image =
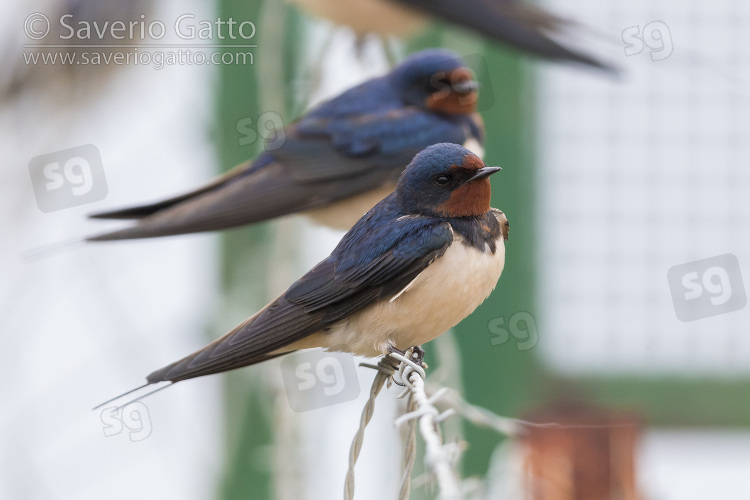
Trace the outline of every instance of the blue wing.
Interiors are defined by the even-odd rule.
[[[430,145],[441,142],[464,143],[470,138],[483,141],[480,116],[451,116],[428,113],[415,107],[403,105],[384,84],[384,79],[374,79],[322,104],[285,130],[285,141],[281,148],[264,153],[254,161],[241,166],[209,185],[191,192],[152,204],[98,214],[92,217],[104,218],[137,219],[137,224],[121,230],[88,238],[96,241],[122,239],[145,238],[216,230],[259,222],[281,216],[321,207],[395,182],[405,167],[419,151]]]
[[[385,222],[381,216],[361,220],[345,237],[333,253],[290,287],[287,292],[234,330],[200,350],[149,375],[148,382],[177,381],[245,366],[273,357],[274,351],[330,326],[374,302],[395,295],[407,285],[435,259],[444,253],[454,239],[449,223],[421,217],[393,218]]]
[[[389,172],[391,180],[396,179],[408,162],[425,147],[441,142],[463,144],[470,138],[483,142],[481,118],[477,115],[444,115],[425,111],[415,106],[405,105],[386,88],[384,79],[376,79],[346,92],[337,98],[322,104],[290,127],[285,144],[272,155],[286,166],[294,177],[301,182],[308,182],[349,177],[370,169]]]

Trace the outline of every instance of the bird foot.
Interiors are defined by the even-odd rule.
[[[389,345],[387,350],[391,353],[397,353],[405,357],[407,357],[417,365],[423,367],[424,365],[423,360],[425,355],[425,351],[419,346],[414,346],[411,348],[411,355],[408,357],[406,353],[409,349],[402,351],[391,345]]]

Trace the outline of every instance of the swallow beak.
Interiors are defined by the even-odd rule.
[[[486,178],[495,173],[502,170],[502,168],[498,166],[494,167],[484,167],[476,170],[474,175],[465,182],[463,183],[466,184],[482,179]]]
[[[469,94],[473,92],[478,91],[480,86],[479,82],[472,80],[464,80],[456,82],[451,85],[451,89],[455,92],[462,94]]]

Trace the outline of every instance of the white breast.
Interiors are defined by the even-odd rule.
[[[442,257],[438,258],[421,273],[401,292],[392,298],[378,302],[355,314],[336,328],[317,338],[318,343],[325,337],[324,345],[335,351],[339,345],[344,350],[367,356],[376,356],[386,353],[389,343],[401,350],[428,342],[457,324],[483,302],[495,287],[504,266],[505,256],[504,240],[501,235],[496,242],[496,252],[492,254],[488,246],[482,251],[463,243],[461,235],[455,234],[453,242]]]

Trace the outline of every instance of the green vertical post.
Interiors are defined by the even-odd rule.
[[[234,372],[225,377],[226,415],[225,435],[227,455],[224,459],[224,472],[220,481],[218,497],[225,500],[255,498],[272,498],[273,485],[271,471],[262,465],[267,462],[260,454],[272,444],[272,429],[268,399],[262,387],[247,383],[247,374]],[[223,233],[221,257],[223,285],[225,302],[224,313],[216,326],[220,333],[243,320],[264,303],[266,298],[265,290],[268,274],[265,262],[269,252],[270,228],[265,224]],[[254,65],[218,65],[218,71],[215,140],[217,145],[218,161],[222,168],[227,169],[257,155],[259,143],[240,145],[236,124],[238,120],[258,117],[263,111],[258,102],[258,77]],[[222,19],[249,20],[256,23],[257,29],[262,30],[257,24],[265,2],[244,2],[236,0],[220,0],[218,16]],[[252,50],[255,60],[263,56],[263,46]]]

